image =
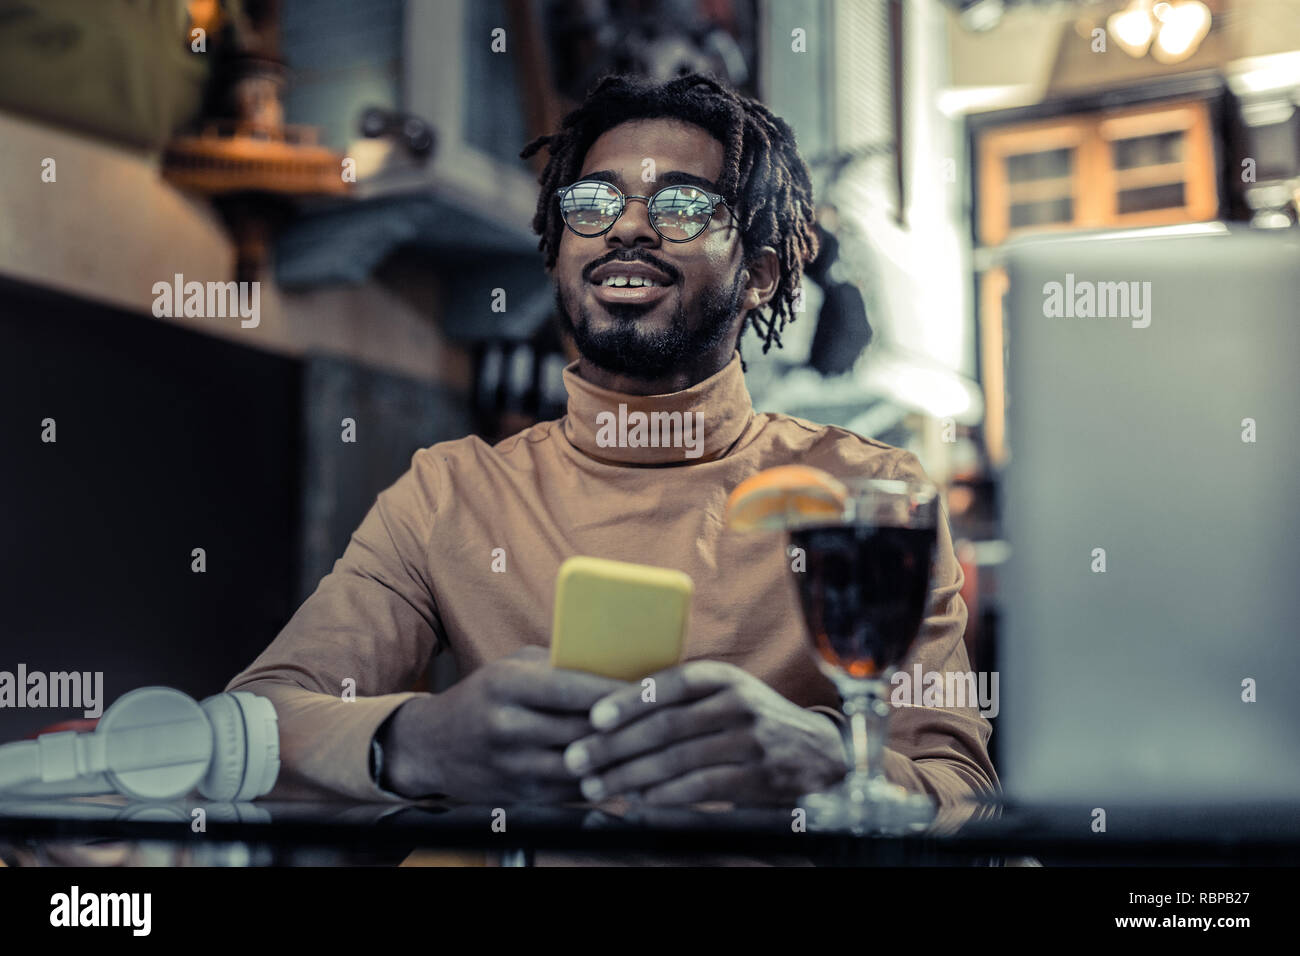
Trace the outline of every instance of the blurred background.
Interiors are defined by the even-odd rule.
[[[560,371],[575,353],[558,334],[532,221],[541,164],[517,159],[525,142],[552,129],[599,75],[619,70],[663,77],[710,69],[791,122],[812,172],[826,250],[805,279],[802,307],[779,349],[744,348],[755,407],[839,425],[914,451],[944,489],[971,610],[967,641],[976,670],[995,667],[1006,608],[1006,493],[1014,462],[1068,419],[1052,416],[1061,382],[1108,366],[1115,338],[1061,341],[1018,333],[1010,303],[1041,297],[1033,250],[1093,236],[1112,258],[1097,277],[1130,280],[1116,236],[1141,241],[1149,264],[1177,255],[1171,235],[1220,237],[1205,262],[1260,261],[1254,239],[1277,235],[1265,280],[1295,261],[1300,174],[1300,0],[1075,0],[367,0],[0,0],[0,339],[5,437],[2,668],[105,670],[108,701],[138,684],[165,683],[199,696],[216,692],[272,639],[337,558],[377,493],[401,475],[415,449],[473,432],[491,442],[565,409]],[[184,281],[260,281],[260,321],[158,313],[154,284]],[[1,737],[19,736],[49,722],[49,714],[0,713]],[[1149,378],[1154,387],[1178,377],[1175,346]],[[1295,319],[1294,300],[1273,298],[1268,321]],[[1088,273],[1086,244],[1055,273]],[[1254,275],[1234,302],[1248,312],[1263,280]],[[435,662],[429,686],[445,686],[450,662]],[[1070,463],[1039,454],[1039,476]],[[342,419],[355,420],[355,443],[339,442]],[[1071,503],[1087,518],[1088,479]],[[206,550],[206,574],[190,570],[197,547]],[[37,441],[52,418],[58,441]]]

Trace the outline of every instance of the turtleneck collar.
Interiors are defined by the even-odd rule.
[[[568,396],[567,413],[563,426],[566,437],[574,447],[591,458],[610,464],[645,465],[691,464],[720,458],[733,446],[753,417],[752,403],[736,351],[727,365],[714,375],[686,389],[654,396],[630,395],[597,387],[579,376],[576,361],[564,369],[563,377]]]

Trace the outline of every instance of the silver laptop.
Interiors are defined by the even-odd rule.
[[[1000,650],[1000,771],[1009,797],[1025,801],[1209,803],[1300,799],[1300,233],[1192,226],[1019,243],[1008,251],[1009,290],[1005,301],[1010,451],[1002,507],[1012,552],[1000,589],[1005,611]]]

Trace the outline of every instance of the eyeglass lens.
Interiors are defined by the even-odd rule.
[[[664,238],[679,241],[693,238],[706,227],[711,217],[713,204],[708,195],[696,187],[682,185],[669,187],[656,193],[649,202],[649,213],[653,225]],[[582,181],[571,187],[561,196],[561,211],[567,225],[577,233],[588,237],[599,235],[611,227],[623,209],[623,197],[613,185],[595,181]]]

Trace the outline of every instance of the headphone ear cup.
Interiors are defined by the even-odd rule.
[[[213,760],[208,773],[199,784],[199,791],[206,798],[216,801],[247,801],[266,794],[273,786],[279,772],[279,740],[277,716],[269,700],[246,691],[214,695],[201,704],[212,725],[214,742]]]
[[[93,734],[105,740],[108,762],[104,776],[118,792],[137,800],[167,800],[182,796],[192,790],[210,766],[212,755],[212,737],[208,719],[196,701],[177,690],[163,687],[146,687],[129,692],[115,702],[105,713]],[[141,731],[148,728],[151,744],[141,744],[138,737],[130,744],[121,732]],[[171,758],[163,765],[150,765],[158,749],[168,753]]]
[[[214,747],[212,761],[206,774],[198,786],[200,793],[209,800],[232,801],[241,788],[247,767],[247,744],[242,711],[237,701],[230,694],[218,694],[203,701],[201,705],[212,727]]]
[[[271,791],[278,777],[280,766],[280,742],[277,716],[273,705],[269,699],[246,691],[235,691],[230,694],[238,703],[241,710],[246,737],[246,755],[247,765],[242,788],[235,797],[235,801],[248,801],[264,795]]]

